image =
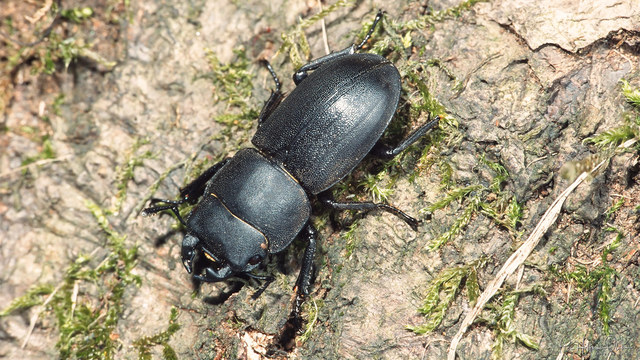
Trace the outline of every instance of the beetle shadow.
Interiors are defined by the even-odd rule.
[[[244,283],[240,281],[226,281],[225,283],[230,285],[230,289],[222,291],[218,294],[213,296],[207,296],[203,297],[202,301],[210,305],[220,305],[227,301],[232,295],[239,292],[243,287]],[[199,292],[199,290],[201,283],[200,281],[194,279],[194,283],[197,283],[197,288]]]
[[[165,245],[168,243],[169,239],[179,233],[183,233],[183,231],[178,229],[172,229],[167,232],[161,235],[156,238],[153,245],[157,248]]]

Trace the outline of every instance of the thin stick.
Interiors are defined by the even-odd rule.
[[[21,349],[25,348],[29,340],[37,322],[39,316],[45,309],[47,305],[64,284],[62,281],[53,291],[48,297],[44,303],[37,309],[39,310],[35,312],[30,319],[30,325],[28,331],[22,344]]]
[[[66,161],[74,156],[70,154],[59,157],[39,160],[13,169],[8,170],[0,174],[0,178],[6,177],[32,167],[36,167],[47,164],[62,161]]]
[[[30,319],[30,325],[28,331],[22,344],[21,349],[25,348],[31,336],[36,324],[40,314],[44,312],[49,302],[53,299],[55,295],[61,288],[65,283],[64,281],[61,281],[59,285],[55,288],[45,301],[38,309],[33,315]],[[77,291],[75,287],[76,283],[74,286],[74,296],[72,314],[75,308],[75,299],[77,296]],[[89,255],[90,257],[94,256],[101,247],[96,247]]]
[[[330,55],[330,51],[328,43],[328,39],[326,29],[325,21],[324,16],[321,20],[321,24],[323,41],[324,46],[326,55]],[[318,0],[319,8],[321,13],[323,11],[322,4],[321,0]]]

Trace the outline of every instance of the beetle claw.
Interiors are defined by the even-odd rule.
[[[407,224],[413,229],[411,230],[417,231],[419,226],[422,222],[420,220],[413,218],[409,218],[411,219],[407,219]]]

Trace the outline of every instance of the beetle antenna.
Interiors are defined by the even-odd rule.
[[[359,45],[355,46],[355,51],[357,51],[361,49],[368,41],[372,35],[378,23],[382,18],[384,14],[384,10],[379,10],[376,16],[372,25],[367,34]]]

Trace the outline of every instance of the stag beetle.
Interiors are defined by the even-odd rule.
[[[400,210],[387,204],[368,202],[338,202],[333,199],[329,189],[353,170],[368,153],[386,159],[392,158],[404,150],[438,123],[439,117],[423,125],[393,148],[378,141],[395,114],[401,91],[401,77],[396,67],[385,58],[375,54],[357,53],[369,39],[384,14],[380,11],[362,42],[314,60],[300,68],[293,77],[296,88],[285,98],[280,89],[280,82],[270,63],[264,62],[276,85],[259,116],[257,130],[252,140],[254,148],[242,149],[234,156],[215,164],[181,190],[179,200],[152,199],[152,206],[143,210],[144,216],[170,209],[186,227],[181,253],[184,268],[193,274],[195,261],[204,257],[205,267],[193,275],[195,279],[205,282],[223,281],[232,277],[246,277],[265,281],[254,297],[259,296],[274,278],[252,273],[269,255],[284,251],[298,235],[307,243],[295,288],[296,298],[294,309],[296,313],[310,290],[313,257],[316,249],[316,230],[309,220],[311,215],[311,198],[335,210],[366,210],[379,209],[397,215],[416,231],[419,221]],[[195,203],[199,200],[185,222],[177,208],[185,202]]]

